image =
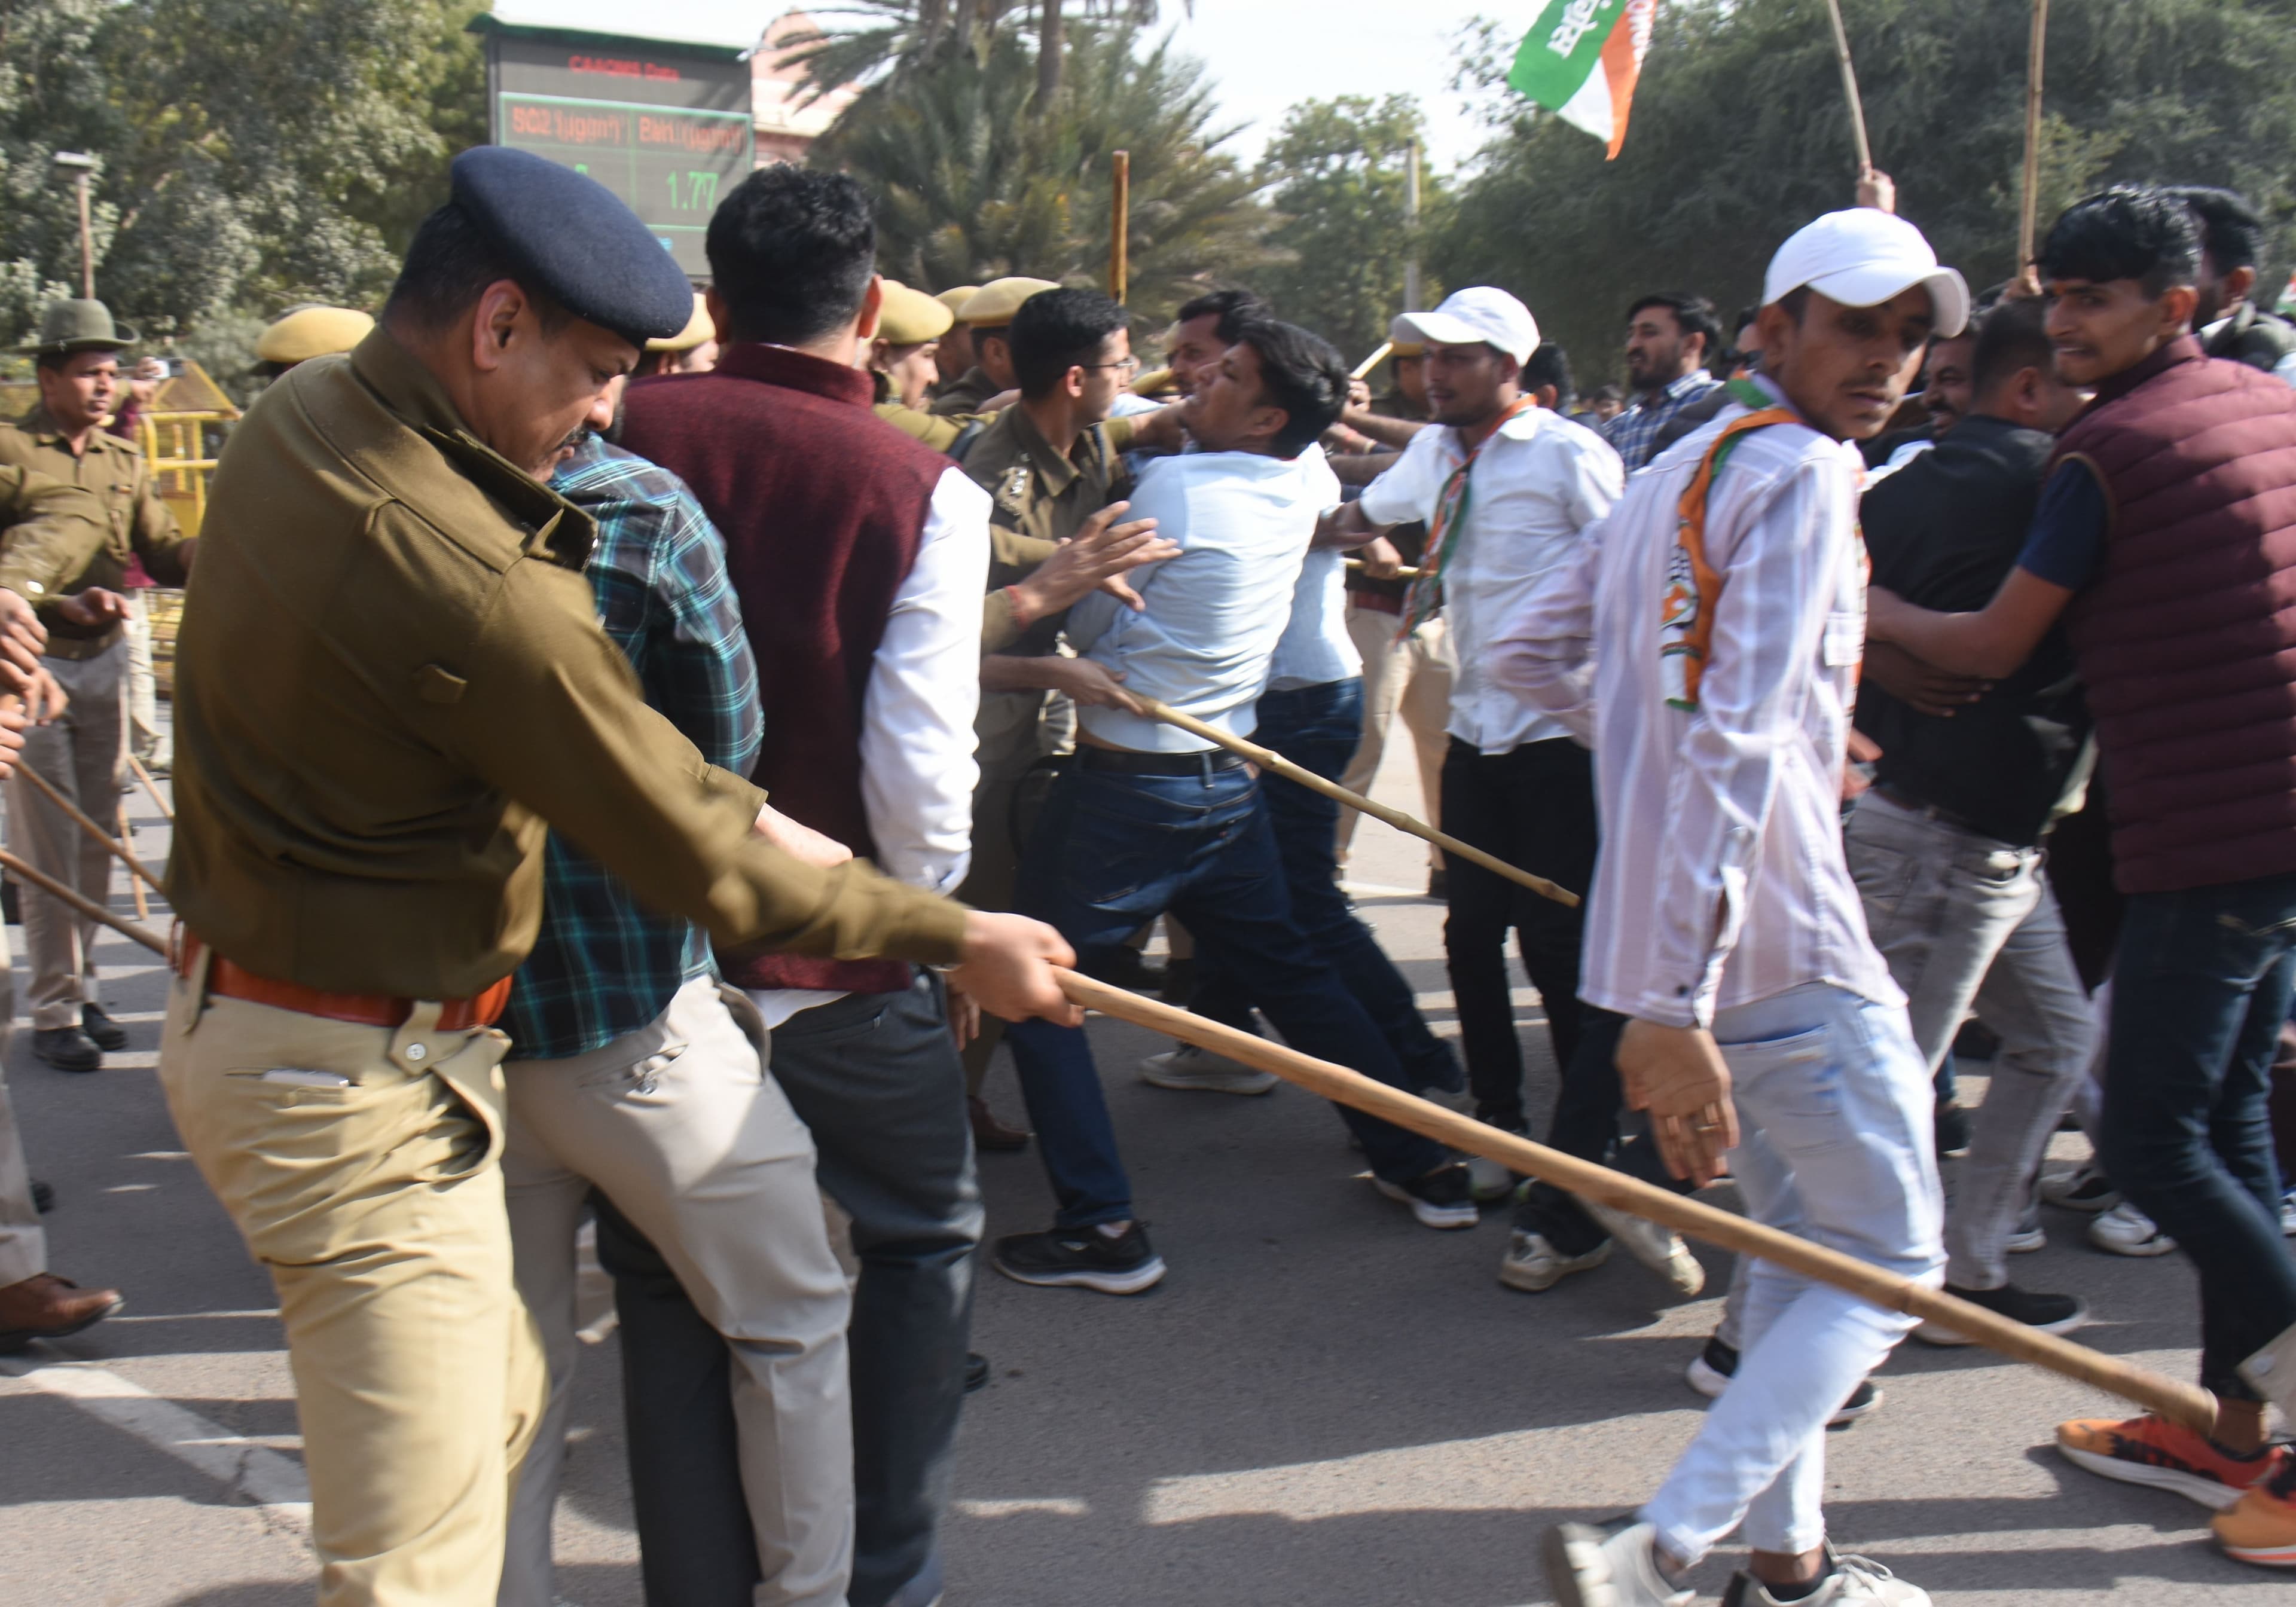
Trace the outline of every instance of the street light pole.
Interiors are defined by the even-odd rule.
[[[52,169],[59,177],[69,174],[74,184],[77,198],[81,263],[82,298],[93,300],[94,292],[93,258],[91,202],[91,181],[95,159],[85,153],[57,151],[52,156]]]

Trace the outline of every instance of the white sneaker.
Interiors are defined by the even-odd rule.
[[[1518,1176],[1502,1163],[1480,1155],[1470,1155],[1465,1161],[1469,1174],[1472,1195],[1477,1201],[1488,1202],[1502,1199],[1514,1191],[1520,1180]]]
[[[1281,1078],[1193,1045],[1184,1044],[1170,1051],[1145,1058],[1138,1064],[1141,1079],[1156,1086],[1184,1091],[1207,1091],[1244,1095],[1264,1095],[1277,1086]]]
[[[1660,1275],[1677,1293],[1686,1298],[1697,1296],[1705,1287],[1706,1272],[1679,1235],[1665,1226],[1589,1199],[1580,1198],[1580,1206],[1638,1261]]]
[[[2095,1247],[2120,1255],[2140,1258],[2153,1257],[2171,1253],[2177,1248],[2175,1241],[2161,1231],[2152,1220],[2125,1201],[2098,1217],[2091,1225],[2087,1235]]]
[[[1610,1525],[1560,1524],[1548,1530],[1544,1547],[1548,1580],[1559,1607],[1690,1607],[1694,1593],[1672,1587],[1659,1571],[1655,1558],[1655,1529],[1648,1522],[1622,1521]]]
[[[2004,1248],[2006,1253],[2019,1254],[2038,1252],[2046,1247],[2047,1238],[2040,1218],[2038,1208],[2036,1204],[2029,1206],[2026,1213],[2005,1241]]]
[[[1571,1259],[1560,1253],[1543,1234],[1518,1229],[1513,1231],[1497,1275],[1505,1286],[1529,1292],[1542,1292],[1568,1275],[1597,1267],[1609,1259],[1613,1245],[1607,1239],[1587,1254]]]
[[[1931,1607],[1931,1597],[1923,1589],[1897,1578],[1889,1569],[1862,1557],[1837,1555],[1833,1557],[1834,1570],[1815,1594],[1798,1599],[1797,1607]],[[1767,1587],[1742,1570],[1734,1577],[1724,1595],[1722,1607],[1783,1607]]]

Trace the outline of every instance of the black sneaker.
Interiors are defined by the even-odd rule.
[[[967,1394],[974,1393],[987,1387],[990,1381],[990,1364],[986,1357],[977,1352],[967,1352],[964,1382],[964,1391]]]
[[[128,1036],[127,1029],[111,1018],[100,1004],[91,1002],[83,1004],[81,1015],[82,1030],[99,1050],[109,1052],[123,1050],[127,1046]]]
[[[1968,1112],[1957,1103],[1948,1102],[1938,1104],[1935,1112],[1935,1147],[1939,1157],[1965,1155],[1972,1143]]]
[[[1432,901],[1448,904],[1447,876],[1446,867],[1431,867],[1426,897]]]
[[[1373,1181],[1380,1193],[1408,1206],[1421,1225],[1436,1229],[1472,1228],[1480,1220],[1468,1166],[1454,1161],[1418,1178],[1398,1185],[1374,1177]]]
[[[2070,1295],[2027,1291],[2012,1283],[1997,1290],[1980,1291],[1946,1285],[1946,1292],[2040,1332],[2062,1335],[2084,1325],[2089,1310],[2085,1301]],[[1974,1341],[1933,1319],[1923,1322],[1914,1332],[1914,1338],[1924,1343],[1939,1348],[1968,1346]]]
[[[1693,1389],[1710,1398],[1717,1398],[1725,1391],[1738,1365],[1739,1352],[1717,1337],[1710,1338],[1701,1354],[1692,1361],[1685,1372],[1685,1380]],[[1878,1409],[1884,1397],[1870,1378],[1862,1381],[1828,1421],[1828,1427],[1839,1427],[1853,1422]]]
[[[52,1185],[38,1179],[31,1179],[30,1184],[30,1194],[37,1214],[45,1214],[53,1210],[55,1201],[55,1195]]]
[[[1081,1287],[1109,1294],[1133,1294],[1147,1290],[1163,1279],[1167,1266],[1151,1247],[1144,1224],[1135,1220],[1120,1235],[1111,1237],[1095,1227],[1011,1235],[997,1241],[991,1260],[996,1270],[1018,1282],[1043,1287]]]
[[[98,1047],[78,1026],[37,1029],[32,1034],[34,1055],[37,1060],[59,1070],[77,1073],[94,1072],[101,1068],[103,1057]]]

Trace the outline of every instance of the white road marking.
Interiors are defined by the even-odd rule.
[[[0,1376],[13,1378],[45,1394],[70,1401],[99,1419],[193,1466],[223,1485],[233,1500],[258,1508],[269,1526],[295,1537],[308,1539],[311,1496],[302,1464],[256,1439],[238,1434],[105,1368],[86,1362],[47,1363],[22,1357],[0,1357]]]

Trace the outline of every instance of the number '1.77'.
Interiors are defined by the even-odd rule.
[[[717,172],[690,170],[683,174],[673,171],[664,176],[669,193],[669,203],[672,209],[683,211],[708,211],[714,208],[719,176]]]

